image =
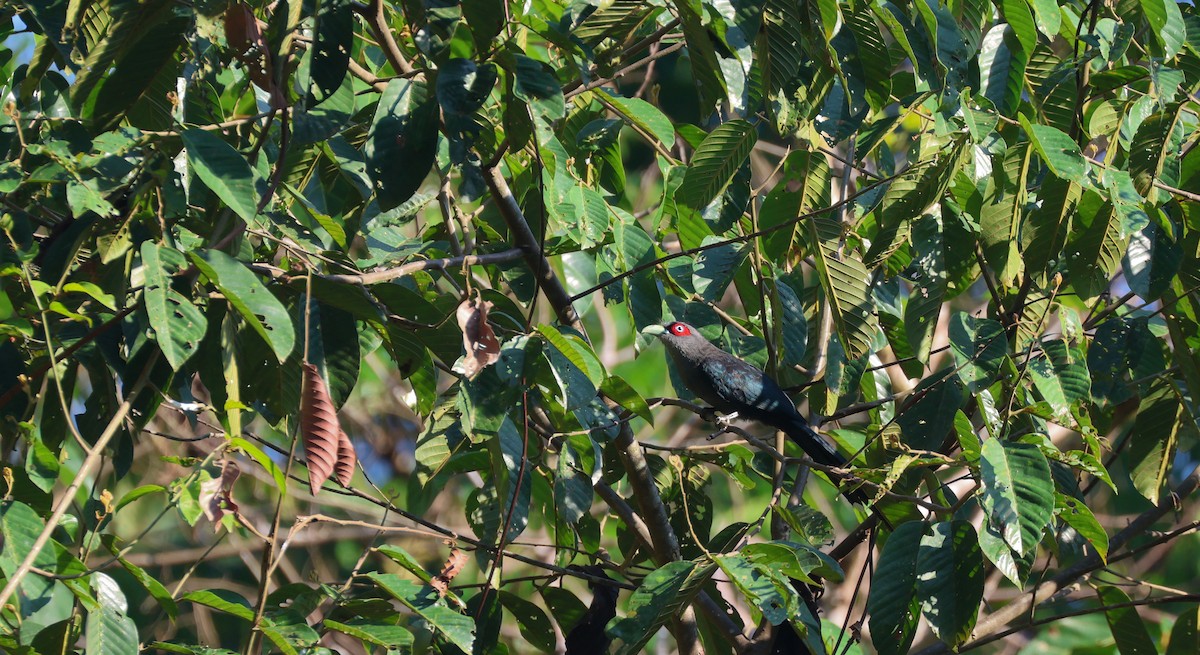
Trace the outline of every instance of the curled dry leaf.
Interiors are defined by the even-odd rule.
[[[309,474],[310,489],[315,496],[325,481],[329,478],[339,460],[346,461],[340,452],[341,440],[346,439],[339,425],[333,403],[318,369],[310,363],[303,363],[303,384],[301,396],[301,432],[304,442]],[[353,461],[348,466],[349,473],[353,473]],[[349,447],[351,455],[354,448]],[[342,475],[339,471],[339,481]]]
[[[451,553],[439,574],[433,577],[430,581],[430,585],[438,592],[439,596],[443,596],[448,592],[449,584],[463,569],[469,560],[469,557],[466,552],[452,547]]]
[[[214,530],[219,530],[222,520],[227,513],[237,515],[239,509],[237,504],[232,497],[232,486],[240,474],[240,467],[232,460],[224,460],[220,477],[202,482],[198,496],[198,501],[204,514],[214,525]]]
[[[357,462],[357,457],[354,447],[349,438],[344,431],[339,431],[337,458],[334,468],[334,475],[342,486],[349,487],[351,481],[353,477],[355,466]]]
[[[462,367],[467,378],[472,379],[484,368],[494,363],[499,359],[500,347],[498,340],[487,320],[487,315],[493,304],[488,301],[467,299],[460,304],[456,312],[458,324],[463,333],[463,342],[466,353]]]

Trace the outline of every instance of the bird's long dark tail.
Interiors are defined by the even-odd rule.
[[[824,466],[839,467],[845,467],[848,461],[827,442],[814,431],[803,417],[796,413],[793,418],[786,425],[778,426],[815,462]],[[869,499],[861,489],[847,489],[842,492],[847,499],[854,503],[863,504],[867,503]]]

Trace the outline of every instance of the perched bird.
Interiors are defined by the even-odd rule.
[[[813,430],[778,384],[760,369],[720,349],[708,341],[693,326],[677,321],[664,325],[653,325],[642,329],[643,334],[657,336],[664,344],[683,382],[691,392],[708,403],[727,420],[738,417],[757,421],[783,431],[814,461],[824,466],[843,467],[848,461]],[[868,500],[861,490],[851,490],[843,493],[854,503],[863,503]]]

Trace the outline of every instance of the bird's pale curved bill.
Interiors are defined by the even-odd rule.
[[[642,334],[650,336],[658,336],[663,334],[666,332],[666,328],[661,325],[649,325],[641,330]]]

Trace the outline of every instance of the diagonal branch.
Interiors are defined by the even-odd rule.
[[[91,475],[103,456],[105,448],[117,433],[146,384],[153,369],[158,361],[159,353],[157,349],[148,359],[142,371],[125,399],[119,406],[80,467],[73,480],[64,491],[44,528],[18,567],[9,578],[7,584],[0,593],[0,608],[11,598],[20,582],[30,571],[36,558],[48,543],[52,534],[67,509],[74,501],[76,494],[82,485]]]

